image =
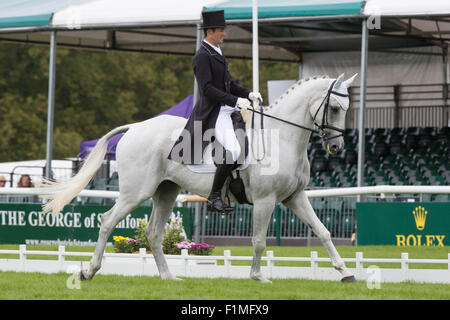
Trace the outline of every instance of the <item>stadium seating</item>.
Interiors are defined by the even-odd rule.
[[[433,127],[411,127],[407,128],[365,128],[365,167],[363,180],[365,185],[379,185],[383,184],[398,185],[450,185],[450,127],[437,128]],[[345,130],[344,138],[345,146],[342,152],[333,156],[324,153],[319,136],[313,134],[308,148],[311,164],[311,180],[308,188],[350,187],[356,185],[358,138],[358,129],[350,128]],[[435,201],[447,198],[433,195],[430,200]]]

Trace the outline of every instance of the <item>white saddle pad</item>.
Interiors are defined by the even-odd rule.
[[[216,167],[213,161],[212,154],[212,143],[205,148],[203,159],[203,164],[189,165],[187,165],[187,168],[192,171],[196,173],[215,173],[216,169]],[[250,152],[249,152],[245,160],[246,161],[234,170],[243,170],[247,168],[250,162]]]

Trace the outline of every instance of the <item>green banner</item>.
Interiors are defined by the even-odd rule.
[[[0,204],[0,244],[49,244],[72,245],[94,245],[98,238],[98,234],[101,222],[100,215],[111,209],[111,206],[89,205],[68,205],[57,215],[42,213],[42,206],[38,204]],[[113,236],[118,235],[128,237],[133,237],[136,233],[136,229],[139,225],[139,220],[149,221],[152,207],[139,207],[133,211],[124,219],[119,223],[113,231],[108,241],[113,242]],[[183,220],[183,224],[188,238],[191,239],[193,222],[189,208],[176,207],[172,209],[175,214],[180,213]]]
[[[356,207],[357,227],[357,237],[358,245],[385,245],[408,246],[446,246],[450,245],[450,203],[372,203],[357,203]]]

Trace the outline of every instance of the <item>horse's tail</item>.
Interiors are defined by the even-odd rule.
[[[44,179],[44,184],[41,188],[44,192],[39,195],[41,198],[52,199],[43,206],[43,212],[52,212],[57,215],[63,208],[69,202],[83,190],[92,178],[95,173],[100,167],[107,151],[108,141],[117,134],[125,132],[129,129],[131,125],[125,125],[114,129],[102,137],[91,151],[77,174],[65,182],[57,183]]]

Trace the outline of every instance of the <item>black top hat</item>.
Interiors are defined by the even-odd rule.
[[[202,12],[203,22],[201,29],[225,28],[226,26],[224,14],[224,10],[219,10],[217,11],[204,11]]]

